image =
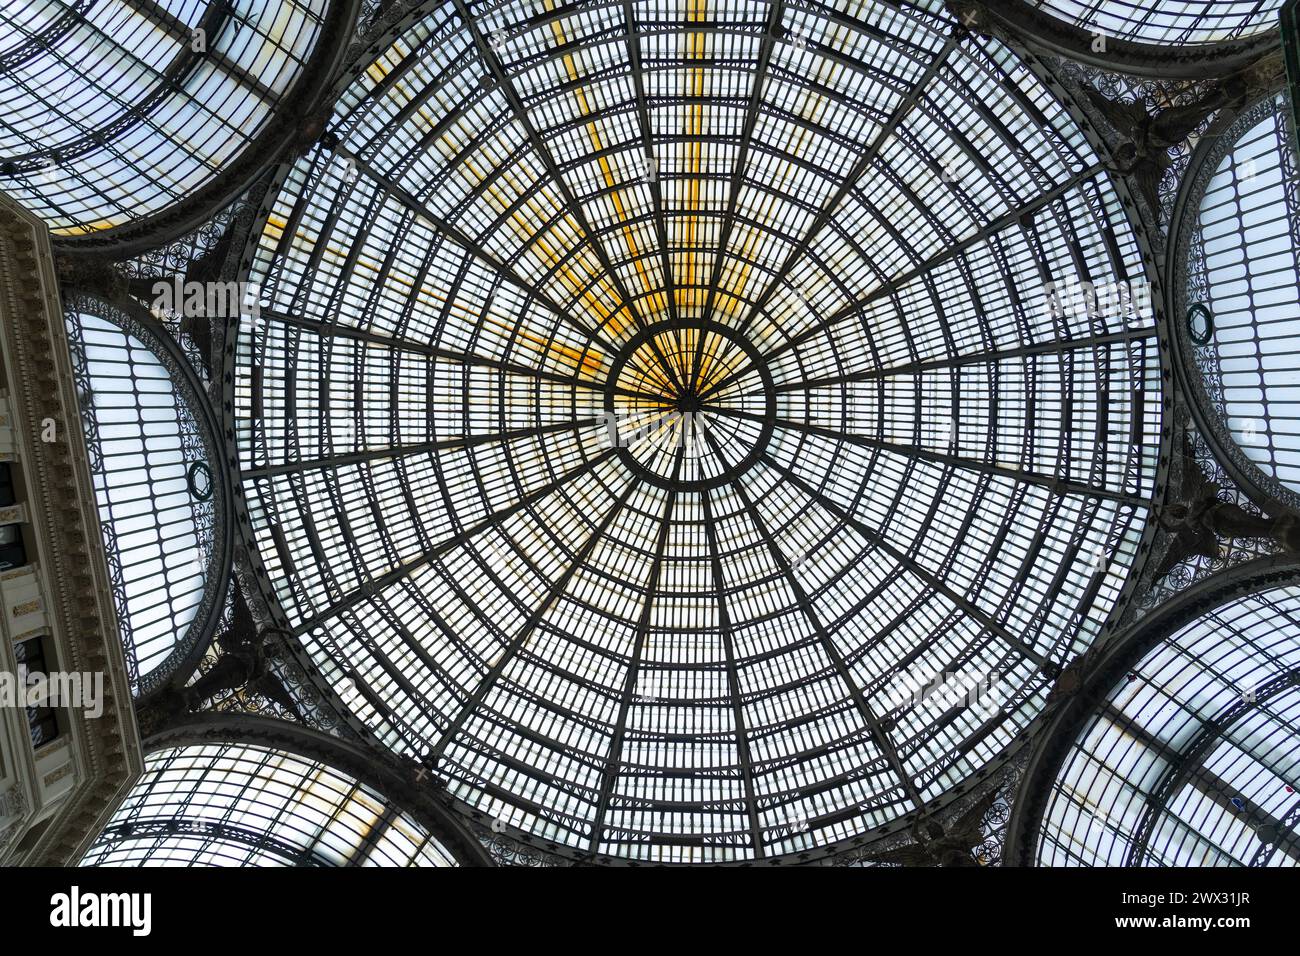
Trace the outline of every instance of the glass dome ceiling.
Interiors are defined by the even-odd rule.
[[[1103,161],[1048,89],[1002,45],[964,34],[940,4],[639,3],[465,8],[458,1],[398,22],[382,52],[343,89],[325,141],[286,171],[248,262],[264,304],[240,329],[232,386],[244,491],[267,578],[301,642],[346,703],[383,743],[424,760],[463,804],[571,850],[671,862],[775,857],[856,838],[929,804],[998,759],[1040,712],[1055,668],[1091,644],[1119,599],[1149,513],[1161,426],[1160,366],[1149,308],[1066,308],[1071,288],[1144,281],[1139,245]],[[897,700],[897,684],[943,672],[995,675],[1012,701],[998,714]]]

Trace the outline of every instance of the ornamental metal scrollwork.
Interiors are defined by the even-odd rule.
[[[187,483],[190,493],[198,500],[204,502],[211,500],[213,491],[213,476],[210,468],[204,461],[192,461],[187,471]],[[198,479],[203,478],[202,484]]]
[[[1211,343],[1214,333],[1214,322],[1212,313],[1206,305],[1198,302],[1189,306],[1186,313],[1187,331],[1193,343],[1198,346],[1206,346]],[[1204,323],[1204,333],[1198,333],[1194,319],[1197,315],[1203,317]]]
[[[132,301],[112,302],[99,296],[74,291],[65,295],[65,310],[74,376],[81,401],[82,424],[93,473],[99,476],[106,466],[86,345],[78,315],[83,314],[103,319],[143,345],[166,373],[176,399],[175,410],[182,461],[191,462],[184,475],[190,492],[190,509],[204,586],[191,622],[165,659],[142,676],[132,636],[125,571],[110,522],[103,523],[110,577],[133,695],[138,698],[154,693],[176,676],[195,667],[219,625],[233,563],[233,523],[232,482],[224,468],[213,468],[210,463],[223,461],[217,420],[201,380],[177,343]],[[198,482],[202,474],[207,476],[206,492]]]

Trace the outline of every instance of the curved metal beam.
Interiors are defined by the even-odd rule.
[[[1228,74],[1244,67],[1277,47],[1281,41],[1276,32],[1266,30],[1252,37],[1215,43],[1176,45],[1150,43],[1107,37],[1104,52],[1094,52],[1094,34],[1020,0],[1011,3],[969,2],[949,3],[956,10],[979,7],[987,17],[1001,29],[1018,35],[1040,51],[1106,70],[1159,79],[1205,79]]]
[[[1233,112],[1221,113],[1204,133],[1187,165],[1173,208],[1163,268],[1166,279],[1167,308],[1172,327],[1169,355],[1175,371],[1174,381],[1186,400],[1186,405],[1197,430],[1211,448],[1218,463],[1243,492],[1266,513],[1275,514],[1280,510],[1300,510],[1300,496],[1267,474],[1245,455],[1226,427],[1207,387],[1205,374],[1197,364],[1187,322],[1179,319],[1187,310],[1187,280],[1191,241],[1201,203],[1217,165],[1236,145],[1225,135],[1241,118],[1260,106],[1283,88],[1278,84],[1262,97]]]
[[[82,310],[110,322],[128,334],[143,336],[149,349],[159,355],[200,430],[212,479],[213,541],[205,576],[203,603],[177,647],[155,671],[158,677],[147,682],[134,675],[140,686],[138,693],[141,700],[170,686],[179,687],[187,681],[212,642],[223,615],[226,596],[232,574],[235,547],[234,506],[235,481],[222,450],[221,419],[206,388],[176,340],[155,317],[130,298],[64,289],[65,309]]]
[[[162,245],[196,229],[252,186],[302,134],[305,119],[314,115],[327,103],[333,103],[328,81],[342,70],[363,0],[333,0],[321,25],[321,34],[309,59],[304,63],[293,88],[278,105],[269,124],[256,141],[248,144],[235,161],[208,183],[180,201],[135,221],[90,235],[52,238],[56,249],[104,255],[114,259],[125,259]]]

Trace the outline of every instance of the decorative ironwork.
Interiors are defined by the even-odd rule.
[[[1288,126],[1285,95],[1274,94],[1255,103],[1208,139],[1196,157],[1197,166],[1181,189],[1176,241],[1170,256],[1173,305],[1178,314],[1190,313],[1200,305],[1212,316],[1207,342],[1199,341],[1185,322],[1175,328],[1177,352],[1186,370],[1194,418],[1237,482],[1264,496],[1276,506],[1300,513],[1300,493],[1278,477],[1279,468],[1290,470],[1289,459],[1297,450],[1284,443],[1290,430],[1284,402],[1270,402],[1268,384],[1289,369],[1300,368],[1295,350],[1288,350],[1278,335],[1279,316],[1273,315],[1267,329],[1261,327],[1255,299],[1272,302],[1274,279],[1262,278],[1263,288],[1247,279],[1244,286],[1236,273],[1218,283],[1211,273],[1202,235],[1201,208],[1212,180],[1248,132],[1272,121],[1280,140],[1293,135]],[[1243,159],[1248,168],[1277,178],[1283,207],[1268,209],[1269,227],[1281,229],[1290,248],[1284,252],[1276,242],[1269,247],[1269,258],[1290,254],[1292,272],[1300,266],[1300,181],[1294,149],[1283,146],[1258,158]],[[1242,413],[1229,406],[1243,387],[1225,385],[1225,366],[1242,367],[1257,369],[1248,404],[1263,410],[1260,422],[1234,423]],[[1224,319],[1212,314],[1216,290],[1227,299],[1250,302],[1248,315],[1234,326],[1230,344],[1221,347],[1216,334],[1224,332]],[[1267,461],[1257,461],[1242,448],[1243,442],[1265,450]],[[1233,223],[1229,217],[1243,212],[1216,212],[1215,221]],[[1279,415],[1280,433],[1276,436],[1270,419]],[[1256,233],[1265,227],[1256,213],[1253,228]],[[1233,194],[1240,188],[1235,181],[1224,188]],[[1262,336],[1269,336],[1266,351]],[[1266,165],[1276,161],[1276,171]],[[1227,358],[1220,348],[1231,350]]]
[[[1230,534],[1218,536],[1213,553],[1189,552],[1176,561],[1171,558],[1171,550],[1177,547],[1174,534],[1163,529],[1158,536],[1134,601],[1125,614],[1124,623],[1136,621],[1195,583],[1224,570],[1279,551],[1281,545],[1273,536],[1258,537]],[[1209,445],[1191,423],[1190,416],[1181,408],[1175,419],[1175,434],[1179,436],[1175,446],[1185,450],[1174,456],[1168,483],[1172,489],[1213,489],[1216,499],[1239,509],[1251,516],[1262,518],[1262,513],[1256,504],[1242,492],[1224,470]]]
[[[187,495],[196,557],[192,569],[202,576],[202,588],[189,622],[180,633],[149,634],[150,645],[168,641],[171,649],[161,657],[151,649],[151,666],[142,674],[133,622],[144,605],[142,595],[167,582],[140,579],[139,569],[131,570],[119,544],[114,520],[105,520],[103,526],[111,580],[133,692],[137,697],[151,693],[194,662],[212,636],[231,571],[231,483],[223,467],[214,416],[196,374],[170,339],[145,316],[97,297],[73,292],[65,296],[66,318],[74,375],[81,402],[82,424],[94,477],[103,495],[108,495],[112,480],[109,470],[122,465],[105,455],[100,434],[109,423],[100,421],[83,317],[90,316],[103,320],[142,346],[165,372],[176,400],[174,411],[180,454],[186,471],[202,466],[211,478],[207,493]],[[100,507],[112,509],[106,499]]]
[[[1016,861],[1044,865],[1300,865],[1300,837],[1294,829],[1300,798],[1293,786],[1300,761],[1291,727],[1300,698],[1300,659],[1292,633],[1300,623],[1300,566],[1263,558],[1200,582],[1118,640],[1088,677],[1088,688],[1064,710],[1034,757],[1036,771],[1026,783],[1027,804],[1014,833]]]
[[[1120,133],[1100,107],[1098,98],[1133,109],[1133,104],[1139,104],[1147,116],[1165,109],[1187,110],[1213,93],[1216,81],[1207,79],[1169,80],[1137,77],[1100,69],[1069,60],[1047,58],[1053,69],[1072,90],[1077,91],[1084,108],[1102,129],[1111,129],[1112,138]],[[1197,141],[1211,126],[1218,112],[1211,110],[1182,138],[1167,145],[1156,166],[1164,170],[1157,176],[1148,175],[1146,190],[1139,193],[1140,211],[1149,226],[1148,235],[1153,241],[1156,253],[1163,257],[1174,206],[1182,179]]]

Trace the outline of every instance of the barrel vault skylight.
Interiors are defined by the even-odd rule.
[[[1300,857],[1294,829],[1300,812],[1295,794],[1300,766],[1300,748],[1295,730],[1300,709],[1300,590],[1294,584],[1233,600],[1187,625],[1150,649],[1106,696],[1099,712],[1084,723],[1057,776],[1043,821],[1036,854],[1041,865],[1140,866],[1297,866]]]
[[[243,154],[265,128],[297,82],[319,36],[327,0],[21,0],[0,7],[0,188],[47,220],[55,235],[78,236],[109,230],[157,212],[198,191]]]
[[[1289,96],[1282,92],[1250,106],[1214,143],[1190,191],[1185,234],[1180,252],[1187,264],[1183,317],[1208,393],[1231,440],[1249,462],[1293,493],[1300,492],[1300,354],[1296,341],[1295,322],[1300,309],[1300,196],[1296,195],[1297,156]]]
[[[1029,4],[1096,34],[1158,45],[1183,45],[1206,44],[1254,36],[1277,28],[1278,16],[1285,0],[1107,0],[1026,0]]]
[[[148,755],[145,773],[81,863],[96,866],[313,866],[455,866],[455,860],[429,831],[378,791],[319,761],[262,746],[217,743],[164,748]]]
[[[215,529],[211,437],[197,420],[192,397],[179,390],[173,376],[176,365],[165,365],[158,338],[147,335],[148,329],[119,315],[117,323],[108,318],[114,311],[92,307],[70,310],[66,320],[83,407],[83,423],[117,611],[133,693],[171,677],[170,670],[187,654],[215,597],[206,581],[218,571],[212,567]]]

